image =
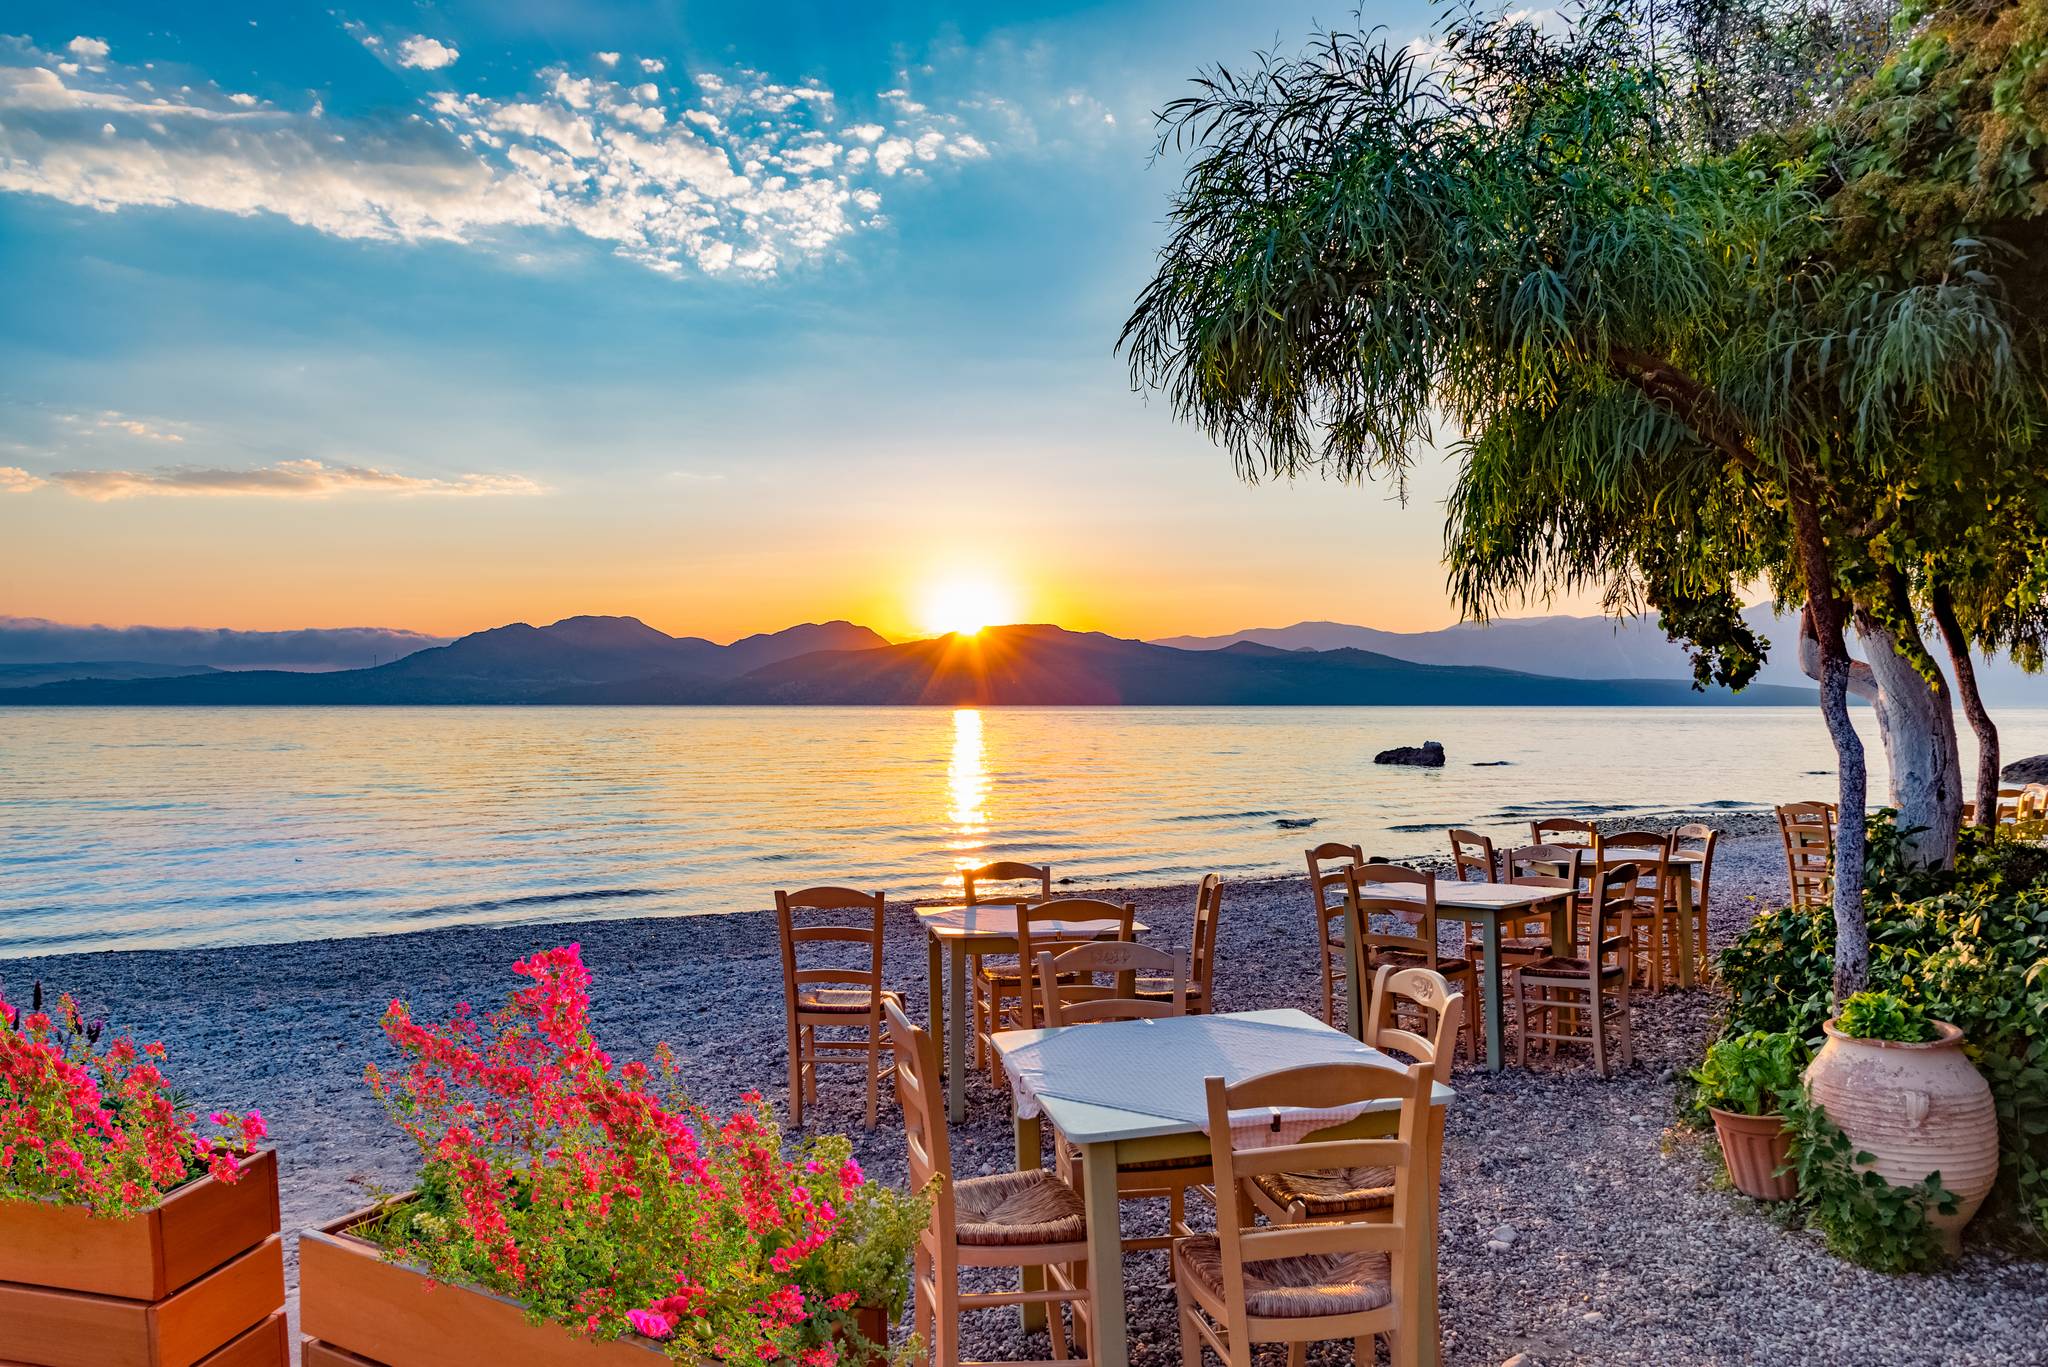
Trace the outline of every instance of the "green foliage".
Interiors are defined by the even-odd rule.
[[[1966,829],[1955,869],[1871,866],[1868,910],[1871,939],[1870,983],[1963,1030],[1967,1054],[1990,1083],[2000,1122],[2001,1171],[1992,1207],[2012,1214],[2048,1241],[2048,851],[2004,829],[1995,834]],[[1731,999],[1728,1032],[1787,1031],[1814,1042],[1829,1011],[1834,917],[1824,908],[1775,910],[1760,916],[1717,961]],[[1880,814],[1870,826],[1873,851],[1896,844],[1889,818]]]
[[[1919,1004],[1905,1002],[1892,993],[1881,990],[1867,990],[1852,995],[1843,1002],[1836,1020],[1837,1029],[1856,1039],[1912,1043],[1928,1042],[1937,1034]]]
[[[1812,1052],[1801,1038],[1789,1032],[1754,1031],[1738,1035],[1726,1035],[1710,1044],[1701,1065],[1694,1073],[1697,1105],[1739,1114],[1758,1116],[1781,1111],[1786,1096],[1799,1090],[1801,1073]]]
[[[1957,1207],[1957,1198],[1943,1187],[1937,1172],[1912,1187],[1895,1187],[1864,1166],[1872,1161],[1872,1154],[1855,1151],[1844,1133],[1826,1115],[1824,1108],[1800,1093],[1788,1099],[1786,1115],[1791,1134],[1790,1168],[1797,1176],[1801,1205],[1835,1254],[1874,1270],[1892,1273],[1926,1270],[1945,1259],[1941,1239],[1929,1219],[1930,1213],[1951,1214]]]

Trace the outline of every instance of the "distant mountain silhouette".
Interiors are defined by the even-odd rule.
[[[538,628],[521,623],[479,632],[372,669],[309,673],[251,670],[162,679],[106,678],[10,689],[0,679],[0,703],[192,705],[510,703],[538,701],[565,690],[656,677],[703,692],[754,667],[822,649],[860,649],[885,645],[884,639],[867,628],[840,621],[803,625],[721,646],[701,638],[669,636],[630,617],[579,616]]]
[[[1405,633],[1325,621],[1303,622],[1289,627],[1251,629],[1220,636],[1163,638],[1154,643],[1188,650],[1215,650],[1248,643],[1289,651],[1358,648],[1420,663],[1485,666],[1572,678],[1686,678],[1691,672],[1684,649],[1668,640],[1653,615],[1626,618],[1557,616],[1499,619],[1487,624],[1462,623],[1436,631]],[[1743,616],[1772,645],[1756,683],[1810,688],[1797,663],[1797,617],[1777,615],[1769,603],[1752,606]],[[2048,704],[2048,678],[2026,674],[2009,660],[2002,658],[1980,662],[1980,685],[1990,706],[2020,706]]]
[[[0,665],[0,689],[33,687],[46,683],[88,679],[124,679],[153,678],[213,673],[211,666],[168,664],[121,660],[82,661],[10,664]]]

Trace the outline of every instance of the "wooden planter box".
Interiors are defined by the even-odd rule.
[[[649,1367],[663,1359],[661,1347],[648,1339],[589,1340],[555,1324],[530,1324],[518,1303],[477,1287],[437,1283],[421,1271],[385,1260],[379,1248],[349,1231],[385,1210],[381,1205],[356,1212],[319,1229],[302,1232],[299,1243],[302,1367],[558,1367]],[[885,1342],[887,1326],[879,1312],[863,1311],[862,1330],[875,1343]]]
[[[241,1157],[241,1180],[229,1186],[205,1177],[180,1188],[152,1209],[121,1219],[105,1219],[52,1203],[0,1203],[0,1365],[15,1367],[280,1367],[289,1360],[275,1152],[266,1148]]]

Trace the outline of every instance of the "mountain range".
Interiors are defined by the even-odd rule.
[[[162,677],[61,677],[11,689],[0,678],[0,703],[55,705],[503,704],[1162,705],[1689,705],[1798,704],[1811,702],[1812,690],[1759,686],[1738,695],[1695,692],[1680,679],[1572,679],[1490,667],[1422,663],[1346,646],[1327,650],[1283,649],[1254,642],[1194,650],[1042,625],[1018,625],[895,645],[851,622],[807,624],[722,645],[698,638],[670,636],[629,617],[579,616],[541,627],[518,624],[482,631],[374,668],[311,673],[268,670],[186,672]]]
[[[1667,639],[1654,616],[1639,615],[1626,618],[1555,616],[1461,623],[1441,630],[1406,633],[1325,621],[1301,622],[1289,627],[1251,629],[1220,636],[1162,638],[1155,643],[1186,650],[1216,650],[1248,642],[1285,650],[1363,649],[1421,663],[1491,666],[1570,678],[1682,678],[1691,675],[1685,649]],[[1772,646],[1755,683],[1811,688],[1796,660],[1797,617],[1777,614],[1769,603],[1752,606],[1743,616]],[[2048,703],[2048,679],[2026,673],[2008,659],[1979,659],[1979,685],[1989,706],[2039,706]]]

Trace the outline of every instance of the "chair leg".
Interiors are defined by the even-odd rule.
[[[1590,1015],[1592,1030],[1591,1042],[1593,1058],[1596,1071],[1603,1079],[1610,1076],[1606,1055],[1604,1015],[1602,999],[1597,975],[1599,967],[1595,964],[1595,975],[1589,982]]]
[[[1517,1031],[1516,1062],[1518,1068],[1526,1070],[1528,1065],[1528,1043],[1531,1024],[1529,985],[1517,981]]]
[[[1288,1343],[1287,1352],[1287,1359],[1288,1367],[1306,1367],[1307,1349],[1307,1342],[1299,1341]],[[1364,1367],[1370,1367],[1370,1359],[1363,1359]]]
[[[1186,1293],[1176,1284],[1182,1363],[1182,1367],[1203,1367],[1202,1339],[1195,1324],[1194,1313],[1189,1304]]]
[[[877,1124],[880,1059],[880,1030],[877,1023],[871,1022],[869,1026],[866,1051],[866,1082],[867,1086],[865,1128],[872,1131]]]

